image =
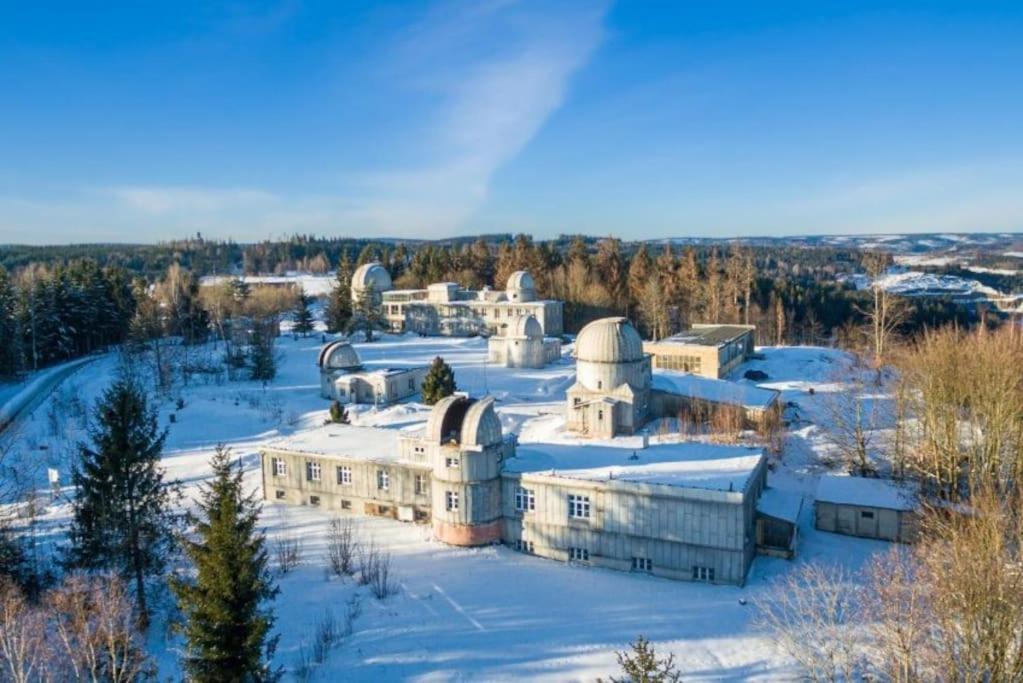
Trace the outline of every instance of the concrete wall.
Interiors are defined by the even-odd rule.
[[[267,448],[262,454],[262,467],[264,498],[298,505],[312,505],[311,496],[319,498],[318,506],[326,510],[350,512],[354,514],[381,515],[398,519],[403,507],[410,508],[420,522],[430,518],[432,480],[430,465],[409,463],[377,462],[332,455],[314,455]],[[306,462],[320,463],[321,477],[319,482],[306,480]],[[352,484],[338,484],[337,467],[350,467],[352,472]],[[271,464],[274,457],[283,460],[287,466],[287,473],[283,476],[275,475]],[[389,480],[388,488],[382,491],[378,486],[377,471],[387,472]],[[422,492],[416,492],[416,475],[421,476]]]
[[[865,506],[839,504],[817,501],[815,505],[815,527],[820,530],[847,535],[906,543],[913,541],[917,531],[916,517],[912,512]]]
[[[503,534],[505,542],[514,547],[517,540],[531,542],[535,554],[559,560],[569,560],[569,548],[584,548],[589,552],[589,564],[624,570],[632,569],[632,557],[651,559],[653,574],[675,579],[694,580],[694,567],[714,569],[714,583],[742,584],[755,554],[755,493],[760,487],[755,482],[749,493],[705,491],[619,481],[589,482],[549,475],[505,473],[502,478]],[[568,511],[569,494],[589,497],[590,517],[584,520],[570,518]],[[521,487],[532,491],[536,509],[526,512],[516,511],[516,490]],[[752,479],[756,482],[763,476],[759,470]]]

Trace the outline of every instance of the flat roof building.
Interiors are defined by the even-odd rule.
[[[694,324],[690,329],[655,342],[644,342],[642,350],[652,355],[653,368],[683,371],[716,379],[724,377],[753,354],[755,325],[744,325]]]
[[[860,537],[910,543],[916,536],[917,488],[911,484],[882,479],[847,476],[824,475],[820,479],[817,489],[815,507],[816,529]]]
[[[492,398],[474,399],[457,394],[436,404],[425,426],[397,429],[329,425],[268,445],[262,449],[262,473],[265,499],[350,513],[432,524],[434,538],[459,547],[499,542],[526,553],[569,562],[644,573],[675,579],[742,585],[759,547],[756,542],[757,504],[766,483],[767,463],[761,449],[701,443],[662,443],[639,449],[626,442],[593,445],[536,442],[517,444],[513,436],[504,434]]]

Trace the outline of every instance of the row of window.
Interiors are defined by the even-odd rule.
[[[320,463],[315,461],[306,461],[306,480],[312,482],[320,482],[322,478],[322,467]],[[353,485],[353,474],[351,466],[336,466],[336,480],[338,485]],[[384,491],[389,490],[390,484],[390,476],[386,470],[378,469],[376,473],[377,483],[377,489]],[[279,458],[272,458],[272,470],[275,476],[282,477],[287,475],[287,462]],[[416,495],[424,495],[427,491],[427,479],[425,475],[416,474],[414,478],[414,491]]]
[[[662,369],[677,370],[694,373],[700,373],[702,368],[702,358],[695,356],[663,354],[658,354],[655,358],[655,362],[658,368]]]
[[[651,558],[635,556],[631,558],[631,571],[653,573],[653,562]],[[692,579],[697,581],[714,582],[715,573],[713,568],[701,566],[692,566]],[[588,562],[590,558],[589,549],[580,547],[568,547],[568,560],[575,562]],[[514,546],[517,551],[533,555],[535,551],[533,541],[528,541],[517,539]]]

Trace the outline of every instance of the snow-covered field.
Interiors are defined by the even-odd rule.
[[[592,680],[616,673],[615,653],[641,634],[653,641],[659,652],[673,652],[686,680],[792,680],[795,672],[770,639],[753,625],[754,603],[767,592],[772,578],[791,570],[791,561],[757,557],[744,587],[711,586],[563,564],[517,553],[507,548],[457,549],[430,540],[430,528],[381,519],[356,519],[359,534],[391,552],[401,592],[381,602],[353,583],[327,579],[324,545],[330,512],[266,503],[263,518],[270,538],[289,532],[302,539],[304,564],[279,579],[281,591],[275,602],[281,638],[275,661],[290,670],[327,609],[340,617],[352,595],[359,595],[362,608],[351,635],[313,672],[312,680]],[[208,459],[216,443],[227,443],[244,465],[249,485],[259,487],[259,444],[321,426],[328,403],[319,397],[316,362],[321,336],[304,339],[281,338],[279,377],[268,385],[245,381],[186,386],[161,402],[161,421],[170,428],[164,456],[168,477],[179,479],[190,496],[209,474]],[[847,390],[848,360],[840,351],[810,347],[762,348],[763,360],[751,361],[737,370],[760,369],[769,377],[758,385],[781,392],[791,421],[783,453],[768,481],[773,488],[805,494],[797,562],[823,560],[856,568],[887,544],[817,532],[812,528],[811,499],[830,447],[822,432],[828,398]],[[485,365],[484,339],[431,339],[388,335],[375,343],[355,345],[369,368],[427,362],[439,354],[453,366],[460,390],[495,394],[504,430],[518,433],[522,442],[568,442],[561,416],[567,387],[575,380],[570,357],[541,370],[513,370]],[[67,415],[68,404],[92,404],[117,370],[118,358],[112,353],[81,369],[22,423],[18,438],[28,462],[57,468],[66,482],[75,440],[83,438],[81,422]],[[354,416],[358,425],[400,427],[426,420],[428,408],[412,402],[383,409],[361,408]],[[161,678],[177,675],[174,637],[155,627],[149,643],[159,662]],[[57,539],[68,515],[67,490],[46,511],[43,526]],[[175,409],[179,395],[185,407]]]

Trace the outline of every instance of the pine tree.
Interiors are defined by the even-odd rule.
[[[366,342],[373,342],[373,331],[382,331],[387,329],[387,323],[382,312],[382,308],[375,298],[372,283],[368,283],[366,287],[360,294],[353,308],[352,315],[347,326],[349,336],[359,331],[364,332]]]
[[[249,361],[250,379],[268,381],[273,379],[276,374],[276,360],[274,352],[274,336],[270,329],[271,323],[260,320],[254,320],[249,349]]]
[[[312,297],[305,292],[304,288],[300,288],[296,300],[296,308],[293,314],[294,318],[294,331],[302,336],[306,336],[312,332],[314,328],[314,318],[311,309]]]
[[[681,673],[676,670],[673,654],[659,660],[651,644],[643,636],[639,636],[636,642],[631,645],[632,653],[624,652],[617,653],[617,660],[625,676],[621,678],[611,677],[612,683],[676,683],[681,680]]]
[[[432,405],[444,398],[453,394],[457,389],[452,368],[444,361],[442,357],[438,356],[433,361],[424,379],[422,386],[422,400],[428,405]]]
[[[630,261],[628,272],[628,292],[627,303],[631,305],[627,306],[626,314],[629,315],[633,306],[638,305],[643,298],[651,275],[652,264],[645,245],[640,245]]]
[[[22,370],[22,331],[17,318],[16,303],[16,293],[6,270],[0,265],[0,378],[10,378],[15,376]]]
[[[92,445],[80,444],[79,462],[73,468],[72,479],[76,489],[70,533],[71,545],[66,562],[73,568],[117,570],[127,581],[133,581],[141,626],[148,621],[145,592],[145,577],[162,573],[173,539],[174,517],[169,507],[170,490],[165,483],[159,461],[167,432],[158,428],[156,411],[140,386],[121,378],[105,391],[95,410],[95,424],[90,430]]]
[[[326,309],[326,321],[328,331],[334,333],[340,332],[346,328],[352,316],[351,283],[353,273],[352,266],[347,254],[343,254],[337,269],[336,283],[329,296]]]
[[[200,683],[271,681],[280,677],[269,665],[277,639],[268,635],[275,619],[268,604],[278,592],[270,574],[265,538],[257,528],[261,509],[254,491],[246,494],[243,489],[243,469],[232,465],[228,450],[219,445],[212,460],[214,479],[203,487],[198,516],[190,516],[197,538],[183,541],[184,552],[196,569],[194,580],[173,580],[172,586],[185,619],[186,654],[183,664],[190,680]]]

